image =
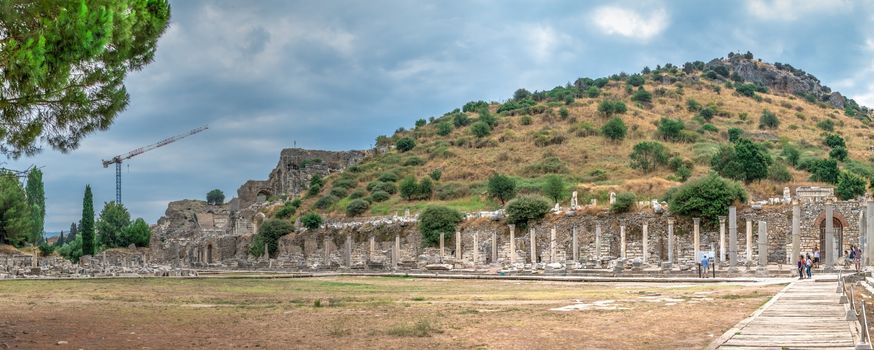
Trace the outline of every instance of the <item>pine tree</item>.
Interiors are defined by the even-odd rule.
[[[16,176],[8,173],[0,173],[0,214],[0,242],[6,242],[15,245],[20,245],[30,240],[32,219],[31,217],[32,213],[27,203],[26,195],[21,183]]]
[[[59,235],[58,238],[55,243],[55,246],[59,247],[63,245],[64,243],[64,231],[62,230]]]
[[[83,202],[83,209],[81,223],[80,222],[82,238],[82,251],[83,255],[92,255],[95,253],[94,240],[94,213],[92,193],[90,185],[86,185]]]
[[[71,242],[75,240],[78,230],[76,223],[72,223],[70,229],[70,230],[66,239],[66,242]]]
[[[36,245],[40,243],[43,238],[45,211],[45,196],[41,170],[34,168],[28,173],[26,185],[26,189],[27,201],[32,211],[32,221],[31,242]]]

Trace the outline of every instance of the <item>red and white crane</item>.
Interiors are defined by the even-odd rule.
[[[108,168],[111,164],[115,164],[116,168],[116,203],[121,203],[121,163],[126,160],[146,152],[166,145],[172,143],[189,136],[199,133],[208,129],[208,125],[204,125],[204,126],[194,129],[182,134],[170,137],[153,144],[135,149],[127,153],[115,156],[108,160],[102,160],[103,167]]]

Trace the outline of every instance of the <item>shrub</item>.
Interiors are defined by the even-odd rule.
[[[400,177],[396,174],[398,173],[391,172],[388,172],[381,174],[378,179],[379,181],[384,182],[397,182],[399,178]]]
[[[249,245],[249,254],[256,257],[260,257],[264,255],[264,242],[261,236],[256,234],[252,239]]]
[[[347,204],[346,209],[346,216],[351,217],[357,216],[366,212],[369,208],[369,203],[362,199],[354,199]]]
[[[476,112],[483,109],[487,109],[488,107],[488,103],[484,101],[471,101],[463,105],[462,110],[464,112]]]
[[[333,187],[329,193],[330,196],[335,196],[333,197],[341,198],[346,197],[347,193],[347,192],[344,188],[340,187]]]
[[[292,202],[286,202],[274,215],[274,217],[283,219],[287,219],[294,215],[298,207],[293,205]]]
[[[752,181],[761,179],[766,177],[768,168],[772,161],[770,156],[765,148],[760,144],[742,138],[732,145],[724,145],[720,147],[719,151],[713,158],[711,162],[711,167],[721,175],[736,180],[741,180],[748,183]]]
[[[439,169],[434,169],[429,173],[429,177],[435,181],[439,181],[441,179],[442,175],[442,170],[438,168]]]
[[[773,113],[765,109],[759,119],[759,129],[776,129],[780,123],[778,117]]]
[[[716,111],[714,107],[708,106],[708,107],[701,109],[697,116],[699,116],[703,119],[707,121],[709,121],[716,115]]]
[[[486,123],[489,127],[493,127],[497,125],[497,121],[496,117],[487,110],[482,110],[480,111],[479,112],[479,117],[478,121]]]
[[[375,202],[381,202],[389,199],[391,195],[387,192],[379,190],[378,190],[371,193],[370,198]]]
[[[418,128],[420,128],[426,125],[427,123],[428,122],[424,119],[418,119],[415,123],[415,127]]]
[[[560,203],[561,199],[565,194],[566,186],[561,176],[555,175],[548,175],[542,189],[542,192],[556,203]]]
[[[846,148],[846,144],[844,139],[839,135],[835,134],[828,134],[824,139],[824,144],[832,148],[841,147],[842,147]]]
[[[692,170],[694,166],[691,161],[685,160],[677,156],[671,158],[668,162],[669,168],[674,171],[677,179],[684,183],[692,174]]]
[[[839,174],[835,191],[835,193],[840,200],[849,200],[864,195],[865,193],[866,182],[860,177],[845,171]]]
[[[320,198],[314,203],[314,207],[320,209],[324,210],[329,208],[333,205],[339,200],[338,196],[331,195],[327,195]]]
[[[715,126],[713,124],[707,123],[702,126],[701,129],[704,132],[708,132],[715,133],[719,131],[719,129]]]
[[[372,193],[377,191],[381,191],[385,192],[389,194],[393,194],[397,192],[397,188],[394,183],[386,182],[375,181],[368,184],[368,190]],[[373,184],[373,186],[370,185]]]
[[[453,124],[456,128],[460,128],[465,126],[469,124],[470,121],[468,117],[465,113],[455,113],[453,117]]]
[[[636,205],[637,200],[635,194],[631,192],[624,192],[617,194],[615,202],[611,206],[611,211],[615,213],[623,213],[631,211]]]
[[[643,76],[639,74],[633,74],[628,78],[627,83],[635,87],[638,87],[644,84],[645,80]]]
[[[516,181],[508,176],[495,173],[489,179],[487,185],[489,197],[499,200],[502,206],[505,205],[505,202],[513,198],[516,194]]]
[[[691,112],[697,112],[701,110],[702,106],[699,102],[694,99],[688,97],[687,102],[687,110]]]
[[[522,227],[526,227],[531,222],[542,219],[550,209],[548,201],[542,197],[534,196],[524,196],[513,199],[506,204],[507,221],[508,223],[518,225]]]
[[[660,137],[666,140],[675,141],[682,139],[682,133],[685,128],[683,121],[679,119],[665,118],[660,118],[657,128],[657,132]]]
[[[568,171],[567,167],[564,164],[560,158],[553,156],[548,156],[537,162],[530,164],[525,167],[525,173],[531,175],[545,174],[558,173],[564,173]]]
[[[418,186],[415,177],[411,176],[407,176],[400,182],[398,187],[399,191],[401,197],[407,200],[411,200],[416,197],[417,189],[418,191]]]
[[[450,134],[452,130],[452,125],[451,125],[447,122],[442,122],[437,125],[437,134],[441,136],[445,136]]]
[[[523,125],[529,125],[532,123],[532,119],[531,116],[527,115],[525,115],[520,118],[520,124]]]
[[[794,180],[791,174],[784,163],[780,162],[776,162],[768,168],[768,179],[777,182],[788,182]]]
[[[396,145],[397,150],[403,153],[412,150],[415,146],[415,140],[409,137],[404,137],[397,140],[395,145]]]
[[[829,157],[836,160],[841,161],[843,161],[847,159],[848,153],[846,148],[841,146],[837,146],[837,147],[832,148],[830,152],[829,153]]]
[[[301,217],[301,224],[306,228],[312,230],[319,228],[322,225],[323,221],[322,217],[319,214],[310,212]]]
[[[782,146],[782,154],[786,161],[793,166],[797,167],[799,164],[800,155],[801,153],[799,149],[791,144],[787,143]]]
[[[757,89],[755,85],[756,84],[749,83],[746,83],[742,84],[736,84],[735,87],[736,91],[742,96],[751,97],[755,96],[756,91]]]
[[[595,98],[599,96],[600,95],[600,91],[598,87],[596,86],[591,86],[586,89],[586,96],[590,98]]]
[[[622,114],[626,112],[626,107],[624,103],[620,101],[604,100],[599,103],[598,112],[603,114],[609,117],[615,114]]]
[[[450,208],[439,206],[429,206],[419,215],[418,222],[418,227],[422,237],[422,244],[426,246],[432,246],[438,244],[441,233],[449,235],[455,232],[457,226],[463,219],[463,215],[456,210]]]
[[[335,188],[342,188],[347,190],[355,187],[357,184],[355,180],[347,178],[344,178],[340,179],[335,180],[332,185]]]
[[[667,163],[669,157],[667,148],[661,143],[654,141],[644,141],[635,145],[631,154],[629,155],[631,168],[642,170],[646,174]]]
[[[433,184],[431,179],[426,177],[421,180],[417,186],[416,192],[415,199],[422,200],[427,200],[431,198],[433,194]]]
[[[471,130],[472,134],[478,138],[481,138],[487,136],[491,133],[491,127],[487,122],[479,121],[471,125]]]
[[[367,192],[359,189],[352,192],[349,196],[350,199],[359,199],[363,198],[367,196]]]
[[[744,134],[744,130],[739,128],[731,128],[727,130],[728,141],[733,143],[740,139],[743,135]]]
[[[569,116],[569,110],[565,107],[561,107],[559,110],[559,114],[562,119],[567,119]]]
[[[603,135],[611,140],[615,141],[624,139],[627,132],[627,128],[625,124],[621,118],[615,117],[604,124],[601,131]]]
[[[561,144],[567,139],[564,135],[558,132],[554,131],[550,129],[543,129],[538,131],[533,134],[534,139],[534,143],[536,146],[543,147],[551,145]]]
[[[821,129],[830,132],[834,130],[834,122],[830,119],[824,119],[817,122],[816,126]]]
[[[737,202],[745,202],[747,198],[747,193],[739,183],[722,178],[715,173],[711,173],[708,175],[691,181],[673,190],[668,200],[672,213],[692,217],[700,217],[710,220],[715,220],[728,211],[728,207]]]
[[[453,183],[446,183],[438,185],[435,190],[435,197],[439,200],[448,200],[460,198],[465,196],[469,194],[468,189],[464,184],[457,183],[451,182]]]
[[[641,86],[638,89],[631,97],[631,100],[637,102],[647,104],[651,102],[652,100],[652,95],[651,93],[647,91]]]
[[[597,130],[590,122],[584,121],[576,124],[569,128],[569,132],[574,133],[578,137],[584,137],[591,136],[599,134]]]
[[[405,166],[417,166],[422,165],[426,162],[423,159],[415,156],[413,156],[406,159],[403,164]]]
[[[839,173],[837,163],[837,161],[833,159],[810,159],[801,164],[801,168],[811,173],[810,179],[813,181],[819,181],[833,184],[837,182]]]

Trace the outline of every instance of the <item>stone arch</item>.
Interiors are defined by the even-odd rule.
[[[833,218],[835,223],[839,223],[843,227],[849,227],[849,224],[844,215],[834,209],[833,214]],[[816,219],[813,227],[818,227],[822,225],[825,220],[825,210],[823,210]]]
[[[835,248],[837,251],[837,258],[843,256],[844,230],[848,228],[849,224],[844,215],[836,210],[833,210],[833,220],[834,236],[836,240]],[[813,230],[818,233],[818,245],[820,252],[822,261],[826,261],[826,255],[830,253],[826,251],[825,238],[826,240],[825,229],[826,219],[825,214],[825,210],[823,210],[814,222]]]
[[[266,202],[268,198],[272,196],[272,194],[270,190],[266,189],[260,189],[256,194],[256,203],[261,203]]]

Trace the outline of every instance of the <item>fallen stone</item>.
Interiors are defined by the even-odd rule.
[[[425,266],[426,270],[443,270],[443,271],[447,270],[451,270],[453,269],[453,265],[449,264],[429,264]]]

